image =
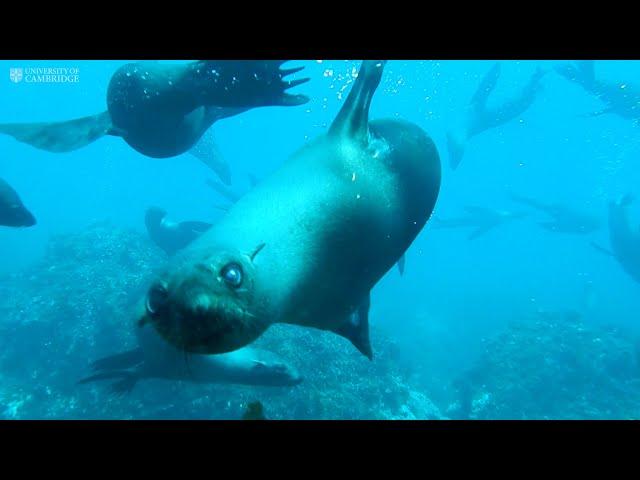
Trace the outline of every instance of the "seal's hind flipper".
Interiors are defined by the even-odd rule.
[[[12,136],[17,140],[39,149],[55,153],[69,152],[83,147],[108,134],[113,134],[111,119],[108,112],[63,122],[44,123],[0,124],[0,132]]]
[[[131,368],[143,362],[144,358],[143,352],[141,348],[137,348],[126,352],[105,357],[95,361],[90,365],[94,371],[105,370],[115,370]]]
[[[207,166],[215,172],[225,185],[231,185],[231,172],[229,164],[221,153],[215,141],[211,127],[203,135],[200,139],[188,152],[203,162]]]
[[[371,101],[376,90],[381,80],[384,67],[386,61],[374,60],[365,60],[362,63],[356,80],[343,106],[329,129],[329,135],[334,136],[347,136],[367,144],[369,131],[368,126],[368,118]]]
[[[367,295],[365,300],[355,312],[351,314],[343,324],[338,328],[333,330],[333,332],[347,339],[364,355],[372,361],[373,357],[369,334],[369,325],[368,316],[370,305],[370,295]]]

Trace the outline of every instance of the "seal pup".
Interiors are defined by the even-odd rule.
[[[498,226],[508,222],[526,217],[527,213],[501,210],[495,210],[484,207],[476,206],[466,206],[465,209],[469,215],[450,219],[442,219],[434,216],[433,223],[433,228],[471,228],[473,229],[467,238],[469,240],[477,239]]]
[[[384,61],[364,61],[350,93],[328,132],[305,145],[272,174],[234,204],[222,219],[185,249],[178,253],[149,289],[146,301],[146,311],[138,323],[142,326],[150,322],[166,340],[182,350],[194,353],[222,353],[235,350],[251,343],[275,323],[285,323],[331,331],[348,339],[365,356],[372,358],[368,321],[370,290],[401,257],[425,225],[436,203],[441,182],[441,165],[435,144],[422,129],[411,123],[394,119],[369,121],[369,106],[382,77]]]
[[[285,362],[273,353],[248,347],[229,353],[217,355],[196,355],[185,358],[184,352],[176,349],[160,338],[151,326],[137,330],[138,347],[126,352],[109,356],[92,363],[93,374],[80,380],[79,385],[102,380],[118,380],[112,386],[112,392],[120,394],[129,393],[140,380],[157,379],[205,384],[234,384],[282,387],[294,386],[302,382],[302,378],[295,368]]]
[[[528,197],[523,196],[511,193],[511,200],[517,203],[531,207],[552,217],[551,221],[538,223],[542,228],[555,233],[578,234],[588,234],[600,229],[600,223],[598,219],[592,216],[563,205],[556,203],[547,204]]]
[[[186,152],[196,145],[206,131],[217,121],[257,107],[272,106],[294,106],[306,103],[309,99],[304,95],[288,94],[287,90],[305,82],[309,79],[285,80],[287,76],[305,68],[280,69],[283,60],[201,60],[180,65],[143,62],[125,64],[116,71],[110,81],[107,92],[107,111],[98,114],[67,121],[47,123],[0,124],[0,132],[40,149],[55,153],[72,151],[85,146],[106,135],[118,136],[138,152],[151,158],[164,158],[176,156]],[[209,141],[193,153],[220,175],[224,182],[230,181],[214,151],[208,151]]]
[[[485,131],[505,124],[525,112],[533,103],[541,87],[540,81],[547,72],[540,68],[536,69],[529,81],[517,95],[497,106],[491,106],[487,104],[488,98],[495,88],[501,71],[501,64],[497,61],[484,76],[463,115],[461,124],[446,133],[450,167],[455,170],[461,162],[468,142],[471,138]]]
[[[625,272],[637,282],[640,282],[640,228],[636,229],[632,228],[629,217],[628,210],[634,200],[633,195],[627,194],[615,201],[609,202],[608,213],[608,225],[611,250],[603,247],[593,242],[591,244],[595,249],[616,259]]]
[[[17,193],[7,182],[0,178],[0,225],[11,227],[30,227],[36,225],[37,222],[34,216],[25,206]]]
[[[595,64],[593,60],[587,60],[564,63],[556,66],[555,71],[571,82],[580,86],[588,93],[596,97],[605,104],[604,108],[586,115],[593,117],[608,114],[614,114],[626,119],[630,119],[636,122],[640,121],[640,88],[624,82],[609,82],[596,78],[595,71]]]
[[[213,224],[197,221],[174,222],[167,219],[167,213],[164,209],[157,207],[150,207],[145,214],[145,225],[148,233],[151,240],[169,256],[173,255],[178,251],[184,248],[210,228]]]

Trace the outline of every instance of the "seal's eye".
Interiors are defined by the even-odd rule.
[[[227,264],[222,270],[221,273],[222,277],[227,284],[235,288],[239,287],[242,283],[243,277],[242,269],[240,265],[236,263]]]
[[[162,283],[158,283],[152,287],[149,291],[147,298],[146,304],[146,308],[147,312],[151,315],[156,315],[161,308],[165,305],[168,298],[168,291],[166,286]]]

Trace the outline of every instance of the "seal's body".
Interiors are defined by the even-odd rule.
[[[365,61],[349,96],[327,134],[311,142],[295,154],[278,170],[239,200],[219,222],[177,256],[167,271],[150,289],[141,325],[150,321],[169,342],[187,351],[205,353],[221,353],[235,350],[253,341],[273,323],[282,322],[333,331],[348,338],[365,356],[372,357],[368,334],[369,292],[376,283],[401,257],[425,224],[434,207],[440,186],[440,166],[438,153],[431,139],[417,125],[395,120],[368,121],[369,105],[382,76],[383,62]]]
[[[36,220],[32,213],[26,208],[16,191],[6,182],[0,178],[0,225],[12,227],[29,227],[36,224]]]
[[[302,68],[280,70],[283,61],[267,61],[225,60],[221,61],[198,61],[185,64],[169,65],[152,62],[127,64],[118,69],[111,78],[107,92],[107,112],[64,122],[0,125],[0,131],[35,147],[52,152],[67,152],[83,147],[107,134],[121,137],[133,148],[144,155],[155,158],[173,157],[191,150],[214,122],[220,119],[238,114],[255,107],[300,105],[309,101],[306,96],[289,94],[285,91],[308,80],[284,81],[284,77]],[[205,155],[200,148],[193,153],[218,173],[223,181],[229,183],[228,166],[222,164],[215,151]]]
[[[202,384],[238,384],[260,386],[294,386],[301,382],[302,378],[294,368],[269,352],[248,347],[229,353],[218,355],[203,355],[187,356],[160,338],[155,330],[150,327],[137,329],[138,347],[131,351],[107,357],[93,363],[95,373],[78,383],[87,383],[99,380],[121,379],[112,385],[113,392],[124,393],[131,391],[137,382],[144,379],[157,379],[188,382]]]

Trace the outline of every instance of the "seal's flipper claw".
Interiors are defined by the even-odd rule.
[[[110,116],[107,111],[99,114],[63,122],[12,124],[0,124],[0,133],[12,136],[19,141],[30,145],[36,148],[54,153],[62,153],[79,149],[112,132],[112,125]]]
[[[305,67],[303,66],[299,66],[301,67],[297,67],[288,69],[280,69],[281,75],[282,77],[302,71]]]
[[[305,77],[305,78],[288,81],[286,82],[287,88],[294,88],[294,87],[308,82],[310,79],[309,77]]]

